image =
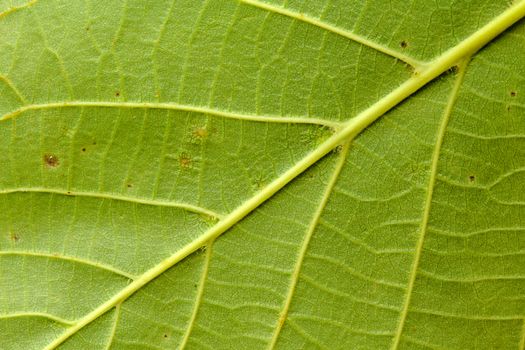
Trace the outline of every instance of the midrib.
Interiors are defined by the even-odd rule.
[[[366,128],[387,112],[431,81],[456,64],[463,58],[472,55],[512,25],[525,16],[525,0],[514,5],[463,41],[431,62],[424,70],[415,72],[411,78],[373,105],[359,114],[354,118],[343,124],[342,128],[282,175],[226,216],[206,232],[174,254],[146,272],[110,299],[79,320],[45,348],[45,350],[54,349],[78,331],[132,295],[154,279],[208,242],[218,237],[237,223],[312,165],[342,143],[350,141]]]

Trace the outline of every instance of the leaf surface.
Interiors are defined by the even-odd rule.
[[[525,22],[525,1],[389,1],[239,0],[17,1],[0,1],[0,335],[0,349],[525,349]]]

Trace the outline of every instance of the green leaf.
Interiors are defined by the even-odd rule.
[[[0,0],[0,349],[428,349],[525,349],[525,21],[525,1],[281,0],[129,0],[125,1],[73,0]]]

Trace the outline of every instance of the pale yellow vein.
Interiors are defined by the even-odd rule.
[[[22,5],[16,6],[12,6],[2,12],[0,12],[0,19],[10,14],[20,10],[22,9],[29,8],[38,2],[38,0],[32,0]]]
[[[5,319],[25,317],[35,317],[44,318],[63,325],[66,326],[70,326],[74,324],[74,322],[69,320],[64,319],[48,313],[38,312],[15,312],[17,313],[4,314],[0,314],[0,319]]]
[[[178,208],[198,214],[205,215],[209,217],[219,219],[223,217],[223,215],[215,212],[206,208],[201,207],[186,203],[167,200],[142,198],[140,197],[134,197],[113,193],[101,193],[82,191],[69,191],[58,189],[52,189],[40,187],[31,188],[25,187],[24,188],[8,189],[0,189],[0,195],[20,193],[43,193],[56,194],[74,197],[89,197],[93,198],[115,200],[139,204],[158,206]]]
[[[98,262],[93,261],[83,258],[68,256],[61,253],[50,253],[27,251],[0,251],[0,256],[21,256],[36,257],[68,261],[74,263],[86,265],[107,271],[126,278],[132,280],[136,279],[138,277],[112,266]]]
[[[105,350],[109,350],[111,347],[115,338],[116,332],[117,332],[118,324],[120,317],[121,308],[121,304],[117,304],[115,308],[115,312],[114,321],[112,327]]]
[[[299,278],[300,273],[306,254],[309,244],[318,225],[319,220],[329,199],[345,163],[349,148],[350,143],[347,143],[343,148],[322,197],[309,225],[298,254],[297,261],[291,276],[287,294],[275,329],[273,333],[272,338],[269,344],[269,349],[274,349],[283,326],[287,318],[293,297]]]
[[[437,172],[439,159],[444,138],[451,115],[461,87],[465,74],[468,60],[464,60],[459,66],[459,71],[440,124],[437,133],[435,145],[432,156],[430,173],[421,226],[420,227],[419,237],[416,246],[413,263],[411,269],[407,290],[395,336],[393,340],[393,345],[392,349],[396,350],[399,346],[409,310],[411,299],[414,289],[418,267],[421,259],[425,237],[427,232],[433,195]]]
[[[178,350],[183,350],[187,345],[192,331],[195,324],[198,312],[202,303],[204,292],[204,288],[205,284],[208,274],[209,268],[212,252],[212,248],[214,241],[210,241],[205,247],[206,253],[204,260],[204,265],[202,270],[198,288],[195,302],[189,322]]]
[[[426,63],[420,61],[365,38],[352,32],[312,17],[305,14],[296,12],[290,9],[274,5],[258,0],[240,0],[240,2],[249,5],[295,19],[296,20],[316,26],[330,32],[334,33],[380,52],[404,62],[417,69],[421,69]]]
[[[204,107],[195,106],[175,103],[160,103],[138,102],[118,102],[96,101],[65,101],[61,102],[54,102],[39,104],[32,104],[23,106],[0,117],[0,121],[8,120],[18,117],[25,112],[34,110],[53,109],[81,107],[92,108],[98,108],[145,109],[156,109],[171,110],[198,113],[232,119],[260,122],[310,124],[319,125],[329,127],[336,129],[340,128],[340,123],[333,121],[317,118],[277,116],[263,116],[248,114],[237,113],[232,111],[226,111]]]

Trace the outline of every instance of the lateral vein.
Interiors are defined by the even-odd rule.
[[[297,263],[296,263],[290,279],[290,283],[284,304],[271,340],[267,349],[274,349],[283,326],[286,320],[296,287],[299,280],[299,276],[306,254],[309,244],[318,225],[319,221],[337,181],[345,163],[349,149],[350,143],[349,141],[343,148],[324,192],[319,205],[316,210],[309,225],[297,258]]]
[[[206,246],[206,253],[205,260],[198,287],[196,300],[192,312],[186,331],[179,347],[179,350],[185,349],[189,340],[199,310],[202,303],[203,296],[205,283],[208,275],[209,267],[210,262],[212,253],[213,241],[210,241]]]
[[[111,333],[108,339],[107,345],[105,349],[106,350],[110,350],[111,347],[113,343],[116,333],[120,316],[121,308],[121,304],[117,304],[115,308],[115,316],[111,331]]]
[[[259,0],[240,0],[240,2],[252,6],[298,20],[318,27],[341,36],[368,47],[406,63],[416,69],[423,67],[426,63],[422,62],[396,51],[358,35],[352,32],[301,13],[282,7],[269,4]]]
[[[263,116],[248,114],[237,113],[232,111],[223,111],[218,109],[174,103],[148,102],[119,102],[97,101],[61,101],[39,104],[33,104],[25,105],[0,117],[0,122],[18,117],[27,111],[49,109],[84,107],[91,108],[117,108],[140,109],[150,109],[171,110],[196,113],[221,117],[231,119],[259,122],[309,124],[329,127],[337,129],[341,123],[317,118],[276,116]]]
[[[0,12],[0,19],[12,13],[22,9],[31,7],[32,6],[38,2],[38,0],[33,0],[29,1],[25,4],[17,6],[12,6],[10,7],[6,10],[2,12]]]
[[[148,205],[170,207],[183,209],[198,214],[202,214],[214,218],[219,219],[223,217],[223,215],[208,209],[190,204],[186,203],[164,200],[141,198],[109,193],[98,193],[82,191],[69,191],[58,189],[52,189],[37,187],[33,188],[28,188],[6,189],[0,190],[0,195],[20,193],[43,193],[56,194],[73,197],[89,197],[94,198],[115,200]]]
[[[465,75],[468,60],[464,60],[459,66],[459,71],[447,105],[445,110],[437,133],[436,142],[432,156],[430,174],[422,221],[420,228],[419,238],[416,245],[413,264],[411,270],[406,294],[398,325],[393,342],[393,350],[397,350],[399,346],[404,327],[408,313],[417,273],[422,253],[425,238],[427,231],[433,195],[434,186],[435,186],[438,164],[445,133]]]
[[[48,313],[38,312],[19,312],[15,313],[5,314],[0,314],[0,319],[4,319],[24,317],[34,317],[45,318],[57,323],[61,324],[65,326],[70,326],[74,324],[74,322],[69,320],[64,319]]]
[[[109,265],[103,264],[98,262],[92,261],[82,258],[75,257],[58,254],[38,252],[26,251],[0,251],[0,256],[25,256],[45,258],[63,260],[86,265],[111,272],[115,274],[126,278],[130,280],[136,279],[137,277],[129,273]]]

